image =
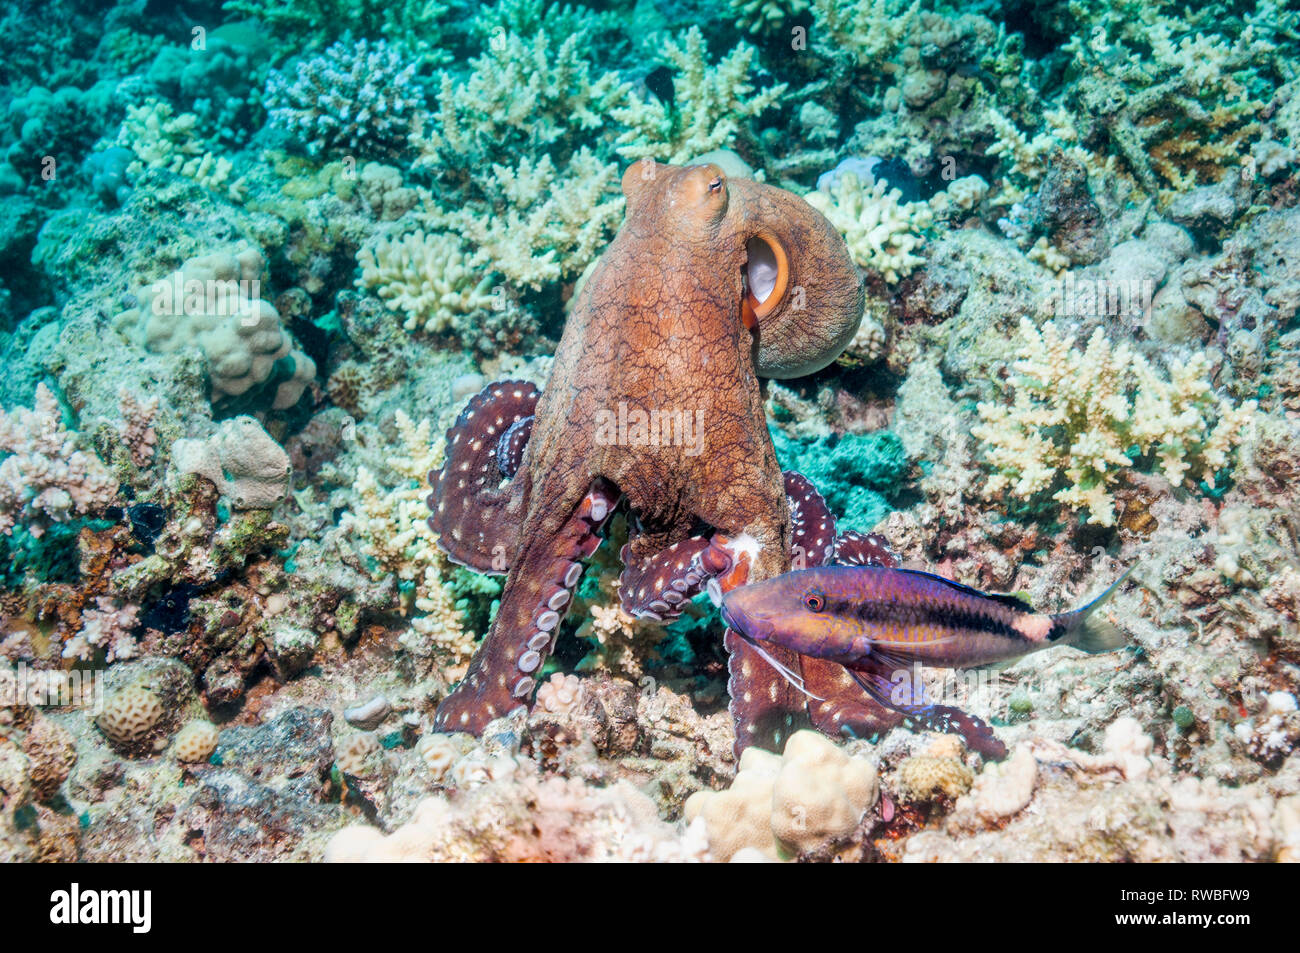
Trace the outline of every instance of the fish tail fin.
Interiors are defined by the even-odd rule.
[[[1097,610],[1101,609],[1137,566],[1130,567],[1096,599],[1076,611],[1060,614],[1054,618],[1062,633],[1057,644],[1066,644],[1090,654],[1098,654],[1113,651],[1125,645],[1128,640],[1118,626],[1101,616]]]

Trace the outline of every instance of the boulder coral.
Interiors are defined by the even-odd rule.
[[[823,735],[807,730],[793,733],[780,756],[752,746],[742,753],[735,780],[726,792],[699,791],[687,800],[683,814],[688,822],[703,818],[713,858],[722,861],[748,859],[787,860],[827,845],[853,832],[876,802],[879,791],[875,766],[867,758],[850,756]]]

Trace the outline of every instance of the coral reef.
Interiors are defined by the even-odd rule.
[[[961,5],[910,0],[493,0],[238,0],[193,4],[51,0],[0,7],[0,726],[0,860],[70,862],[383,860],[1229,862],[1300,860],[1300,30],[1293,3],[1065,2]],[[729,709],[761,710],[767,690],[795,711],[804,697],[728,635],[693,559],[719,558],[694,504],[735,515],[756,461],[771,470],[759,511],[773,524],[748,560],[810,536],[783,468],[810,479],[841,530],[878,533],[905,565],[1058,613],[1084,604],[1133,568],[1103,611],[1128,638],[1122,652],[1035,654],[992,672],[922,671],[925,688],[991,725],[1010,755],[999,764],[914,721],[808,732],[757,748]],[[698,457],[654,447],[653,478],[569,500],[556,460],[593,436],[587,414],[626,385],[651,409],[703,411]],[[465,735],[438,720],[471,664],[489,632],[514,626],[507,704]],[[776,316],[762,308],[768,242],[812,221],[847,255],[832,277],[795,256],[800,307]],[[862,288],[862,319],[836,330],[831,364],[773,353],[790,327],[812,328]],[[431,529],[430,476],[475,442],[477,495]],[[569,387],[499,409],[516,421],[457,425],[467,400],[505,380],[540,389],[558,366]],[[719,165],[729,203],[715,218],[684,215],[711,181],[682,184],[665,163]],[[501,576],[524,549],[549,605],[507,594]],[[471,569],[443,554],[453,529],[502,544]],[[574,464],[583,479],[623,470],[633,448],[617,445]],[[733,221],[755,226],[759,240],[726,245]],[[752,444],[731,440],[739,393]],[[742,388],[727,384],[732,359],[751,370]],[[517,510],[499,473],[536,504]],[[535,537],[579,543],[544,554]],[[653,194],[664,214],[637,218]]]
[[[7,455],[0,464],[0,530],[9,536],[20,518],[27,533],[39,539],[51,522],[62,522],[107,506],[117,493],[117,483],[95,454],[76,448],[77,433],[65,430],[62,409],[53,393],[42,383],[37,389],[35,406],[30,410],[18,408],[11,412],[0,411],[0,447]]]
[[[971,434],[991,445],[986,457],[994,472],[986,484],[986,493],[995,496],[1006,489],[1025,501],[1056,487],[1063,478],[1067,485],[1051,497],[1069,508],[1086,510],[1090,522],[1109,527],[1116,521],[1111,489],[1122,474],[1142,457],[1153,457],[1159,470],[1174,487],[1181,486],[1190,471],[1213,491],[1217,474],[1229,466],[1229,450],[1242,441],[1257,406],[1254,400],[1235,406],[1225,399],[1216,402],[1207,376],[1208,360],[1201,354],[1171,368],[1169,381],[1161,379],[1151,364],[1122,344],[1113,348],[1099,327],[1081,354],[1050,320],[1039,330],[1025,317],[1019,329],[1023,343],[1018,362],[1013,405],[985,403],[979,406],[982,422]]]
[[[361,39],[352,44],[336,43],[319,55],[298,61],[292,80],[284,74],[272,70],[267,82],[266,103],[271,124],[288,132],[315,154],[340,152],[370,159],[405,151],[416,109],[422,104],[422,95],[414,79],[417,63],[404,61],[400,52],[381,40],[373,44]]]

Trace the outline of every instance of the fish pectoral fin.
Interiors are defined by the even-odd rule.
[[[904,713],[910,713],[926,708],[931,704],[923,685],[917,677],[919,670],[912,661],[898,654],[876,652],[867,663],[847,669],[853,679],[877,703],[892,710]]]
[[[906,724],[917,730],[928,730],[961,735],[969,748],[991,759],[999,760],[1007,755],[1006,748],[985,722],[956,708],[935,704],[916,675],[919,670],[897,654],[877,653],[866,664],[847,669],[852,678],[878,704],[907,716]]]

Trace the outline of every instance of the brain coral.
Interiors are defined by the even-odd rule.
[[[272,409],[292,408],[316,373],[313,361],[295,347],[295,342],[282,326],[278,312],[261,297],[261,277],[265,263],[259,250],[247,248],[230,253],[216,253],[187,260],[178,271],[154,283],[146,290],[142,306],[117,316],[119,327],[143,326],[143,343],[151,352],[170,353],[196,343],[205,355],[214,400],[243,395],[259,385],[273,386]]]
[[[875,765],[862,758],[850,757],[822,734],[805,730],[791,735],[781,756],[752,747],[743,752],[736,777],[730,789],[722,792],[700,791],[686,801],[684,816],[688,823],[702,817],[707,827],[710,851],[717,860],[726,861],[741,853],[754,851],[771,860],[784,860],[817,849],[853,831],[879,794]]]
[[[157,694],[140,685],[132,685],[113,694],[106,699],[103,711],[96,720],[99,728],[110,741],[124,746],[133,744],[143,739],[160,720],[163,714],[163,705]]]
[[[208,761],[216,748],[218,737],[218,729],[211,723],[200,718],[187,723],[177,734],[173,743],[173,753],[179,761],[187,763],[200,763]]]

